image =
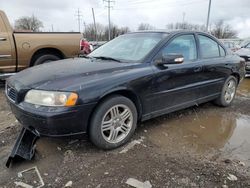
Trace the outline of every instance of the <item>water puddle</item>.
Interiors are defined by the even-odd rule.
[[[250,77],[245,78],[240,84],[237,92],[237,94],[240,96],[246,97],[250,98]]]
[[[160,147],[160,148],[169,152],[181,151],[188,152],[193,152],[197,154],[204,154],[213,153],[213,151],[219,151],[226,156],[235,158],[244,161],[250,165],[250,116],[224,111],[219,108],[211,108],[203,109],[202,106],[198,112],[194,108],[187,110],[173,117],[164,117],[153,120],[156,121],[156,126],[146,126],[149,130],[148,139],[152,142]],[[145,124],[155,124],[151,121]]]

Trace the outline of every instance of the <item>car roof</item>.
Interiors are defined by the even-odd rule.
[[[129,32],[132,33],[162,33],[171,34],[186,33],[200,33],[209,34],[209,33],[202,31],[186,30],[140,30],[142,31]]]

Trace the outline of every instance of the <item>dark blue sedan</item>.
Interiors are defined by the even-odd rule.
[[[245,61],[238,56],[226,50],[222,43],[212,36],[206,33],[191,31],[175,31],[171,32],[159,31],[148,31],[131,33],[120,36],[98,48],[86,57],[58,61],[33,67],[23,71],[8,79],[6,83],[6,94],[12,110],[18,120],[26,129],[34,131],[42,136],[64,136],[87,133],[94,144],[102,149],[111,149],[120,146],[129,140],[135,131],[138,121],[144,121],[171,112],[209,101],[213,101],[220,106],[229,106],[235,97],[237,86],[245,75]]]

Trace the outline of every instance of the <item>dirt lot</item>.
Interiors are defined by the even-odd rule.
[[[72,187],[131,187],[126,184],[127,178],[134,178],[143,182],[148,180],[153,187],[250,187],[250,78],[246,78],[241,84],[237,94],[236,99],[231,107],[226,108],[222,108],[215,106],[211,103],[205,104],[160,117],[140,124],[130,144],[118,149],[111,151],[105,151],[99,150],[89,142],[87,138],[56,139],[42,138],[37,143],[37,152],[33,161],[23,161],[17,162],[9,169],[5,167],[5,163],[20,130],[20,126],[11,113],[4,96],[4,87],[0,88],[0,179],[0,187],[15,187],[15,182],[25,182],[31,185],[38,186],[39,183],[37,177],[33,174],[28,174],[24,177],[18,177],[18,172],[34,166],[38,168],[46,187],[63,187],[67,182],[72,181]]]

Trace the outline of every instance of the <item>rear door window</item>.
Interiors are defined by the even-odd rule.
[[[217,42],[210,38],[203,35],[198,35],[200,47],[201,58],[211,58],[220,57],[219,44]]]

